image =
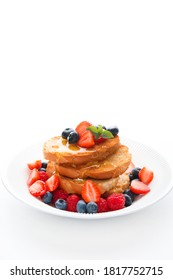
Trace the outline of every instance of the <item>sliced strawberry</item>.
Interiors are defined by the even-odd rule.
[[[131,172],[135,167],[134,163],[132,161],[129,166],[125,172],[127,174],[131,173]]]
[[[55,174],[53,175],[46,181],[46,185],[47,191],[50,191],[51,192],[58,188],[59,184],[59,177]]]
[[[29,191],[32,195],[38,197],[36,196],[41,196],[45,194],[47,190],[46,187],[45,182],[41,181],[42,180],[38,180],[32,184],[29,188]]]
[[[140,171],[138,175],[140,180],[141,180],[143,183],[148,184],[153,180],[154,175],[153,171],[150,170],[145,167],[143,167]]]
[[[100,200],[101,194],[100,190],[96,184],[93,184],[95,183],[89,180],[86,180],[86,181],[83,187],[82,186],[82,191],[81,193],[82,197],[87,203],[92,201],[93,202],[98,202]]]
[[[87,127],[91,126],[92,124],[86,121],[81,122],[78,126],[77,126],[75,130],[76,130],[76,133],[77,131],[80,136],[85,132]]]
[[[151,191],[150,190],[150,189],[147,185],[140,181],[136,179],[131,181],[130,189],[133,193],[138,194],[145,194]]]
[[[41,160],[37,160],[31,163],[28,163],[27,165],[30,170],[32,170],[36,168],[37,169],[41,168],[42,164]]]
[[[40,179],[40,175],[38,170],[36,168],[34,169],[30,172],[27,182],[27,185],[30,186],[35,182]]]
[[[92,124],[86,121],[81,122],[78,126],[77,126],[75,130],[78,132],[80,138],[79,139],[77,143],[78,146],[85,148],[89,148],[94,146],[95,144],[95,140],[93,135],[90,131],[86,130],[87,128],[88,127],[92,125]]]
[[[94,146],[95,144],[94,138],[93,134],[89,131],[85,131],[80,137],[77,143],[78,146],[85,148],[90,148]]]

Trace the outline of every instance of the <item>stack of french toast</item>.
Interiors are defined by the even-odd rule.
[[[84,130],[76,128],[74,133],[77,133],[77,137],[75,141],[73,141],[73,137],[65,136],[57,136],[52,138],[44,143],[44,157],[48,160],[47,171],[48,175],[57,174],[60,180],[60,187],[70,194],[80,194],[83,186],[86,180],[90,180],[97,184],[100,190],[101,194],[106,196],[114,192],[117,193],[123,193],[129,186],[129,177],[126,173],[131,161],[131,154],[130,154],[127,146],[121,144],[118,134],[114,134],[111,138],[103,137],[110,134],[106,133],[106,129],[99,128],[101,132],[98,139],[95,138],[96,134],[94,128],[87,129],[91,127],[90,123],[83,122]],[[88,144],[91,139],[92,134],[92,145]],[[72,139],[70,142],[69,139]]]

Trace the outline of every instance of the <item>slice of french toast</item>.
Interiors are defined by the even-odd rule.
[[[129,177],[127,174],[123,174],[119,176],[118,177],[104,180],[91,180],[97,185],[100,190],[101,194],[109,194],[109,192],[122,193],[129,187]],[[73,179],[59,175],[60,183],[61,188],[70,194],[79,194],[80,196],[82,188],[85,182],[85,180],[83,179]]]
[[[65,138],[64,140],[61,136],[57,136],[52,138],[44,143],[43,152],[45,159],[56,162],[57,163],[66,166],[71,166],[76,167],[77,165],[81,165],[90,162],[94,162],[99,161],[104,159],[113,153],[117,150],[120,144],[120,141],[118,136],[116,136],[112,139],[106,139],[103,143],[97,144],[94,147],[90,148],[82,148],[74,144],[69,144]]]
[[[117,177],[126,171],[131,161],[131,155],[129,152],[127,147],[123,145],[121,145],[114,153],[105,159],[101,161],[94,162],[90,162],[86,164],[81,166],[77,166],[76,168],[70,166],[66,166],[60,165],[52,161],[48,162],[47,171],[47,172],[51,174],[54,172],[56,172],[64,176],[75,179],[79,178],[84,179],[84,178],[105,179],[113,178]]]

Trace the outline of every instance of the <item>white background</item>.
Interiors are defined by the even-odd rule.
[[[74,127],[83,120],[110,125],[117,124],[120,129],[120,136],[131,138],[153,147],[162,153],[173,167],[172,150],[173,140],[172,125],[173,61],[173,7],[171,1],[44,1],[7,1],[0,1],[0,92],[1,152],[0,161],[2,166],[8,156],[12,156],[20,148],[36,141],[44,141],[51,137],[56,135],[58,131],[66,127]],[[137,213],[119,218],[95,221],[72,220],[48,215],[31,208],[13,198],[1,184],[0,189],[0,259],[7,259],[173,259],[173,192],[157,204]]]

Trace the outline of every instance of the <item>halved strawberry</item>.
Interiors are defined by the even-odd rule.
[[[41,168],[42,164],[41,160],[37,160],[31,163],[28,163],[27,165],[30,170],[32,170],[36,168],[37,169]]]
[[[86,180],[86,182],[85,182],[83,187],[82,188],[81,194],[83,199],[84,199],[85,203],[86,201],[87,203],[92,201],[93,202],[98,202],[100,200],[101,194],[100,190],[96,184],[90,180]]]
[[[145,194],[151,191],[150,190],[150,189],[147,185],[140,181],[136,179],[131,181],[130,189],[133,193],[138,194]]]
[[[143,167],[140,171],[138,175],[140,180],[141,180],[143,183],[148,184],[153,180],[154,175],[153,171],[150,170],[145,167]]]
[[[40,179],[40,175],[38,170],[35,168],[32,170],[31,171],[28,177],[27,184],[29,186],[30,186],[35,182]]]
[[[131,172],[135,167],[134,163],[132,161],[129,166],[125,172],[127,174],[131,173]]]
[[[53,175],[45,182],[47,190],[48,191],[52,192],[53,191],[58,188],[59,184],[59,177],[55,174]]]
[[[42,180],[38,180],[32,184],[29,188],[29,191],[32,195],[38,197],[36,196],[41,196],[45,194],[47,190],[46,187],[45,182],[41,181]]]
[[[78,146],[85,148],[90,148],[94,146],[95,144],[94,138],[93,134],[89,131],[85,131],[80,137],[77,143]]]
[[[76,131],[80,136],[85,132],[87,127],[91,126],[92,124],[86,121],[81,122],[78,126],[77,126],[75,130],[76,130]]]

